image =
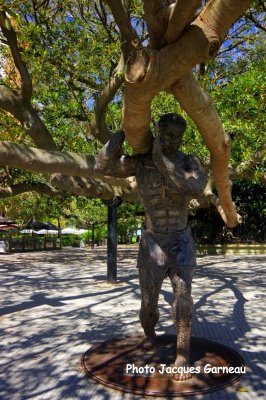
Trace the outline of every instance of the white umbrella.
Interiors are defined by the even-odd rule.
[[[88,231],[86,230],[88,229],[86,229],[80,228],[82,229],[78,229],[79,234],[81,234]]]
[[[80,234],[79,230],[72,228],[68,227],[66,228],[65,228],[61,230],[61,234],[69,234],[80,235]]]
[[[20,233],[27,234],[38,233],[34,230],[30,229],[24,229],[20,231]]]
[[[36,232],[38,235],[48,235],[46,234],[57,235],[58,233],[58,231],[56,230],[50,230],[42,229]]]
[[[58,235],[58,231],[56,230],[48,230],[47,233],[53,235]]]

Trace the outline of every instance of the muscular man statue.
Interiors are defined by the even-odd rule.
[[[163,281],[166,276],[170,278],[174,295],[174,299],[172,303],[172,315],[177,331],[177,350],[175,366],[188,367],[189,362],[191,327],[192,323],[193,303],[191,295],[191,283],[196,263],[194,242],[188,224],[188,206],[191,199],[197,197],[203,190],[206,184],[206,178],[203,167],[195,156],[178,151],[186,125],[185,119],[176,114],[165,114],[159,121],[151,152],[147,154],[131,156],[121,155],[121,149],[124,138],[123,132],[113,135],[112,139],[103,147],[96,160],[96,170],[101,171],[106,175],[119,177],[123,177],[135,175],[140,197],[144,205],[145,213],[145,223],[142,235],[138,257],[138,263],[141,293],[141,301],[140,320],[146,336],[153,340],[155,336],[155,326],[159,318],[158,305],[159,294]],[[184,372],[173,375],[175,380],[184,380],[190,378],[190,374],[185,371],[189,368],[181,368]]]

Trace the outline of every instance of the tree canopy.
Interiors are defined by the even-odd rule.
[[[191,203],[192,209],[213,203],[228,226],[235,226],[239,219],[232,201],[230,180],[245,178],[266,183],[262,165],[265,146],[263,123],[263,97],[265,93],[265,51],[263,46],[265,5],[262,1],[253,2],[246,0],[177,1],[149,0],[138,1],[120,0],[92,1],[76,0],[39,1],[35,0],[23,1],[10,0],[1,3],[0,24],[1,28],[0,67],[0,124],[1,132],[0,153],[0,197],[4,198],[28,191],[34,191],[54,196],[70,193],[90,197],[109,199],[117,195],[128,201],[138,200],[135,178],[121,179],[102,176],[94,171],[94,157],[102,145],[118,130],[122,128],[128,141],[127,150],[143,154],[151,147],[153,127],[161,114],[173,111],[181,113],[190,122],[183,145],[185,151],[199,155],[210,174],[208,184],[202,197]],[[232,143],[232,155],[230,161],[231,150],[229,135]]]

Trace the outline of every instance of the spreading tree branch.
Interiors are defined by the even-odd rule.
[[[48,174],[57,172],[67,175],[72,175],[88,177],[96,177],[100,175],[94,171],[94,165],[95,163],[94,156],[74,153],[70,152],[54,151],[47,151],[42,149],[38,149],[19,144],[8,142],[0,142],[0,165],[2,166],[17,167],[28,171]]]
[[[11,24],[10,20],[4,12],[1,12],[0,27],[7,40],[16,67],[21,77],[21,87],[17,90],[10,89],[2,85],[0,87],[0,108],[10,113],[21,123],[23,128],[29,135],[37,146],[41,148],[53,150],[56,150],[56,145],[52,137],[35,110],[34,109],[31,104],[32,90],[32,83],[30,75],[20,53],[18,46],[16,33]]]
[[[17,167],[32,172],[48,174],[52,174],[51,183],[60,189],[74,193],[84,195],[82,189],[91,196],[103,198],[107,196],[109,192],[117,195],[124,196],[128,199],[132,198],[135,199],[137,191],[136,182],[134,178],[129,178],[125,179],[106,177],[94,170],[95,162],[94,156],[68,152],[50,151],[28,147],[24,145],[7,142],[0,142],[0,166]],[[71,187],[73,187],[76,190],[72,191]]]
[[[39,147],[48,150],[56,150],[56,145],[51,135],[40,118],[37,113],[31,105],[32,104],[26,104],[22,98],[20,91],[8,88],[0,84],[0,108],[8,112],[14,116],[21,124],[24,129],[32,139],[35,144]]]
[[[129,186],[114,186],[112,181],[112,185],[99,179],[87,179],[80,177],[67,176],[54,174],[51,177],[51,182],[53,185],[61,190],[71,192],[71,193],[87,197],[94,197],[108,200],[118,196],[122,197],[126,201],[135,201],[139,200],[138,193],[134,182],[131,186],[129,181]]]
[[[49,195],[50,196],[54,196],[60,194],[60,192],[54,188],[53,188],[46,184],[42,183],[31,183],[23,182],[25,183],[20,183],[16,184],[6,187],[0,187],[0,198],[5,198],[14,196],[27,192],[36,192]]]
[[[185,0],[178,0],[173,4],[171,5],[169,15],[169,21],[165,35],[166,44],[172,43],[178,39],[182,34],[184,30],[194,18],[196,10],[201,2],[200,0],[192,0],[188,2]]]
[[[148,33],[149,31],[150,46],[154,49],[158,49],[162,48],[165,43],[165,39],[164,37],[167,26],[169,13],[169,6],[168,1],[162,0],[144,0],[144,7],[145,19],[147,23]]]
[[[247,8],[252,4],[252,0],[215,0],[213,1],[209,1],[195,21],[192,23],[195,25],[202,28],[202,29],[207,30],[207,26],[209,27],[209,31],[211,35],[211,30],[219,39],[221,43],[224,40],[229,30],[232,25]]]
[[[110,138],[110,131],[105,121],[106,112],[109,105],[116,93],[119,88],[123,82],[124,76],[124,57],[122,53],[118,64],[114,70],[108,81],[95,101],[95,106],[94,110],[95,116],[94,121],[90,125],[90,134],[101,141],[104,145]]]
[[[223,221],[229,226],[235,226],[239,221],[239,217],[236,212],[234,205],[231,199],[231,185],[229,179],[229,168],[228,168],[230,157],[230,139],[225,133],[220,119],[216,110],[213,102],[209,95],[205,92],[202,89],[192,73],[191,73],[182,80],[179,80],[171,89],[181,106],[194,121],[206,144],[210,152],[211,169],[215,181],[215,185],[218,192],[220,205],[223,210]]]
[[[262,144],[250,158],[250,159],[239,164],[236,168],[231,170],[230,173],[230,178],[233,179],[239,179],[243,178],[247,179],[251,179],[254,175],[256,171],[256,166],[262,163],[263,159],[265,158],[266,150],[266,143],[262,143]],[[263,184],[265,184],[266,182],[266,175],[265,171],[260,174],[260,178]]]
[[[122,41],[127,43],[133,48],[137,48],[141,47],[141,43],[139,38],[136,32],[131,25],[130,16],[127,10],[121,0],[106,0],[107,3],[119,28],[122,37]]]
[[[62,195],[66,192],[82,196],[99,198],[108,200],[116,196],[120,196],[127,201],[139,201],[137,187],[134,179],[131,180],[127,179],[110,179],[106,177],[101,180],[100,179],[84,178],[73,176],[68,176],[60,174],[52,174],[50,181],[53,186],[40,182],[32,183],[24,182],[7,186],[0,186],[0,198],[6,198],[29,192],[35,192],[52,196]]]
[[[2,16],[0,25],[3,33],[6,38],[11,51],[14,62],[17,69],[20,75],[21,79],[21,94],[23,101],[28,102],[29,104],[32,94],[32,84],[30,75],[24,62],[21,56],[18,46],[16,33],[11,24],[11,22],[5,12],[0,13]]]

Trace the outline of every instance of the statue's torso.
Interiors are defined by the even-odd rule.
[[[177,188],[171,183],[166,183],[164,177],[158,170],[151,159],[138,161],[136,177],[139,194],[144,205],[145,213],[145,222],[146,228],[158,233],[169,233],[185,229],[187,225],[187,211],[189,202],[191,197],[179,192]]]

